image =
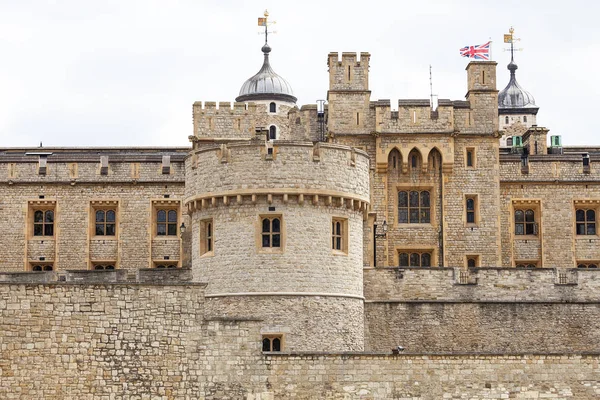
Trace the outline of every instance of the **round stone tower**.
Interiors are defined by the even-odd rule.
[[[369,161],[366,153],[340,145],[288,141],[271,143],[251,140],[210,145],[194,149],[186,160],[186,205],[192,221],[192,266],[195,280],[207,282],[205,307],[207,316],[258,319],[262,321],[263,350],[303,351],[363,351],[364,328],[363,319],[363,215],[369,206]]]

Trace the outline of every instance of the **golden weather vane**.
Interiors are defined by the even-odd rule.
[[[265,16],[263,17],[259,17],[258,20],[258,26],[262,27],[264,26],[265,43],[269,42],[268,41],[268,34],[271,33],[275,34],[278,32],[274,31],[269,31],[268,28],[270,26],[276,24],[276,21],[269,21],[268,18],[269,15],[268,10],[265,10],[263,15]],[[264,32],[259,32],[260,35]]]
[[[514,38],[514,29],[511,25],[511,27],[509,30],[509,34],[504,34],[504,43],[510,43],[511,46],[510,49],[504,49],[504,51],[510,51],[511,53],[511,61],[513,61],[514,50],[515,51],[523,51],[523,48],[517,48],[519,49],[514,48],[514,43],[515,41],[519,41],[522,39],[518,38]]]

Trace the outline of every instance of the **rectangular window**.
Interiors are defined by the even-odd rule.
[[[475,148],[467,148],[466,151],[466,166],[469,167],[475,167]]]
[[[534,209],[516,209],[514,214],[515,228],[515,235],[538,235],[538,230],[536,220],[536,213]]]
[[[54,269],[54,263],[50,262],[30,262],[30,270],[38,272],[43,271],[53,271]]]
[[[92,236],[102,236],[107,239],[116,237],[117,233],[117,216],[118,202],[113,200],[99,200],[91,202],[91,222]]]
[[[200,234],[200,255],[213,255],[214,239],[214,232],[213,219],[207,219],[201,221],[200,226],[201,231]]]
[[[468,268],[471,268],[480,267],[480,261],[479,263],[480,258],[479,255],[467,255],[466,258],[466,263]]]
[[[331,233],[332,241],[331,243],[332,249],[335,252],[347,253],[347,240],[348,236],[347,227],[347,219],[334,217],[332,220],[332,229]]]
[[[259,236],[260,250],[268,252],[275,251],[277,252],[282,250],[284,237],[283,220],[281,215],[261,215],[259,222]]]
[[[278,352],[282,351],[283,347],[283,334],[269,334],[267,335],[262,335],[262,352]]]
[[[398,192],[398,223],[431,223],[431,208],[430,191],[426,190],[403,190]]]
[[[596,226],[596,215],[597,213],[595,208],[582,206],[577,206],[575,211],[576,229],[576,235],[597,235]]]
[[[29,230],[31,237],[53,237],[55,230],[55,219],[56,201],[40,200],[38,201],[33,201],[29,202],[30,223],[31,227]]]
[[[113,260],[109,261],[96,261],[92,263],[92,269],[95,270],[114,270],[116,266],[116,262]]]
[[[153,212],[153,228],[155,236],[177,237],[179,233],[179,214],[180,210],[179,206],[180,204],[178,200],[157,200],[153,202],[152,214]]]
[[[478,223],[478,195],[466,195],[465,198],[466,224],[470,225],[474,225]]]
[[[398,253],[399,267],[432,267],[432,250],[399,250]]]

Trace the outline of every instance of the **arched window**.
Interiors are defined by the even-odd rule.
[[[513,138],[511,137],[507,137],[507,141],[506,139],[507,146],[512,147],[513,143]]]
[[[524,210],[515,210],[515,235],[537,235],[537,227],[535,221],[535,214],[534,210],[530,209]]]
[[[467,259],[467,264],[468,268],[475,268],[477,263],[477,260],[475,258],[471,257]]]
[[[158,209],[156,212],[156,222],[157,220],[156,231],[158,236],[177,236],[177,225],[178,219],[176,210],[170,210]]]
[[[115,210],[97,210],[95,214],[95,234],[101,236],[115,236],[116,216]]]
[[[399,267],[431,267],[431,252],[399,252]]]
[[[509,117],[507,116],[505,116],[505,124],[509,124]]]
[[[54,236],[54,231],[53,227],[54,225],[54,212],[51,210],[36,210],[34,213],[34,226],[33,224],[34,232],[34,236]]]
[[[579,263],[577,267],[580,268],[594,268],[592,269],[598,268],[598,264],[594,262],[590,263],[584,262],[586,263]]]
[[[262,248],[277,248],[281,247],[281,221],[279,217],[264,217],[262,220]]]
[[[523,122],[526,123],[527,123],[527,116],[523,116]]]
[[[280,352],[282,348],[282,335],[265,335],[267,336],[263,336],[262,345],[262,351],[265,352],[273,351],[274,352]]]
[[[576,231],[577,235],[596,235],[596,211],[593,209],[576,209]]]
[[[49,264],[43,264],[39,265],[37,264],[32,266],[32,271],[52,271],[53,269],[53,265]]]
[[[271,102],[269,106],[269,110],[271,113],[275,113],[276,111],[276,104],[275,102]]]
[[[272,125],[269,128],[269,140],[273,140],[277,139],[277,130],[276,126]]]
[[[430,191],[400,191],[398,194],[398,223],[430,223],[430,214],[431,210],[430,199]]]

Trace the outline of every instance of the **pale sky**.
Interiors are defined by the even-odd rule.
[[[0,0],[0,146],[59,146],[189,146],[187,137],[192,134],[192,102],[197,101],[234,101],[243,82],[257,72],[261,66],[264,37],[258,34],[257,19],[267,7],[278,34],[270,36],[271,63],[275,71],[291,83],[300,106],[326,98],[328,79],[326,60],[329,51],[367,51],[371,53],[370,84],[372,99],[429,98],[429,64],[433,66],[433,91],[441,98],[463,100],[466,93],[466,58],[459,57],[459,47],[493,41],[492,58],[498,62],[498,90],[504,89],[510,76],[506,67],[510,58],[501,39],[512,25],[524,51],[516,53],[517,81],[534,96],[539,107],[538,124],[563,137],[563,145],[600,145],[600,137],[595,131],[596,101],[600,96],[599,50],[600,46],[599,3],[591,1],[521,0],[488,1],[484,0],[362,1],[295,1],[111,0],[95,1],[73,0],[36,1],[24,0]]]

